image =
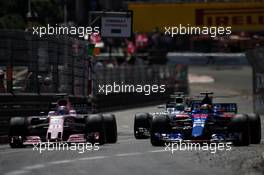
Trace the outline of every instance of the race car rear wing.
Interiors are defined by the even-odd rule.
[[[235,103],[214,103],[213,105],[214,109],[219,109],[219,111],[224,112],[233,113],[237,113],[237,104]]]
[[[216,109],[220,112],[231,113],[237,113],[237,104],[235,103],[214,103],[212,107],[212,109]],[[200,101],[195,101],[195,102],[193,101],[191,105],[191,108],[194,109],[199,109],[202,104]]]

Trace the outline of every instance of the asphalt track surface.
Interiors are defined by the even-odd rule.
[[[108,144],[101,146],[98,151],[87,151],[83,153],[79,153],[73,150],[63,151],[43,151],[40,155],[39,151],[33,149],[32,147],[20,149],[12,149],[7,145],[0,145],[0,174],[4,175],[43,174],[69,175],[76,174],[116,175],[123,174],[139,175],[182,174],[186,175],[201,174],[205,175],[218,174],[264,174],[264,147],[263,142],[259,145],[251,145],[248,147],[234,147],[229,151],[218,151],[215,153],[201,150],[175,151],[172,155],[172,151],[165,151],[165,147],[152,147],[149,140],[134,140],[133,131],[134,114],[137,112],[149,112],[160,111],[155,106],[151,106],[117,111],[113,111],[117,119],[119,137],[117,144]],[[249,67],[234,68],[232,67],[218,69],[218,67],[211,66],[207,67],[190,67],[190,73],[197,75],[207,75],[213,77],[215,81],[214,83],[197,83],[191,84],[191,94],[197,95],[201,91],[207,90],[213,91],[218,95],[226,95],[231,97],[215,99],[220,102],[237,102],[239,107],[239,112],[248,113],[252,112],[252,99],[251,95],[252,89],[252,73]]]

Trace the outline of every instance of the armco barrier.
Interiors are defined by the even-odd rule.
[[[93,77],[93,94],[94,100],[93,104],[98,111],[104,111],[108,109],[114,109],[126,107],[137,106],[137,105],[163,101],[167,99],[170,94],[176,91],[180,91],[188,94],[189,90],[188,77],[188,67],[183,65],[142,65],[138,66],[122,66],[118,67],[110,68],[101,67],[93,69],[94,72]],[[149,86],[158,85],[156,86],[165,85],[166,92],[152,92],[147,96],[145,91],[140,93],[138,92],[113,92],[108,94],[100,92],[100,87],[108,85],[113,87],[114,83],[120,86],[130,85],[134,87],[138,85],[143,86],[147,85]]]
[[[187,77],[188,73],[188,69],[187,66],[175,65],[154,65],[150,66],[133,66],[109,68],[97,68],[94,74],[93,87],[96,108],[100,111],[103,111],[110,108],[126,107],[134,106],[138,104],[143,104],[155,101],[158,102],[166,100],[170,94],[176,91],[181,91],[187,94],[189,90],[188,85],[188,81]],[[130,85],[134,87],[138,85],[142,87],[146,85],[151,86],[156,85],[154,86],[166,85],[163,87],[167,90],[164,92],[151,92],[148,96],[146,92],[123,92],[115,93],[113,92],[106,95],[105,93],[100,93],[100,86],[111,85],[113,89],[114,83],[120,86]]]
[[[191,53],[185,52],[187,53],[178,53],[170,52],[167,54],[168,62],[171,64],[193,65],[203,65],[207,64],[222,65],[235,65],[233,66],[247,65],[249,64],[245,54],[243,53]]]
[[[166,101],[167,98],[168,100],[169,94],[173,93],[173,90],[171,89],[167,89],[166,93],[162,94],[157,94],[145,95],[142,93],[130,93],[102,95],[99,95],[95,98],[97,98],[95,105],[96,104],[98,111],[102,112],[103,111],[118,109],[132,107],[136,107],[141,106],[145,104],[157,104]]]
[[[253,71],[253,96],[254,110],[255,112],[260,114],[264,114],[264,48],[255,48],[257,49],[248,50],[246,54],[250,64],[252,65]]]

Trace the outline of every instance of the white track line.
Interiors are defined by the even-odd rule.
[[[4,174],[7,175],[17,175],[26,174],[30,172],[23,170],[18,170],[16,171],[12,171],[8,173]]]
[[[137,152],[133,152],[131,153],[127,153],[117,154],[114,156],[118,157],[131,156],[140,155],[144,153]]]
[[[148,153],[153,153],[166,152],[166,150],[162,149],[164,150],[158,150],[148,151]]]
[[[61,164],[74,162],[76,160],[61,160],[57,161],[49,162],[49,164]]]
[[[46,166],[43,164],[35,164],[37,165],[28,166],[24,167],[24,169],[29,170],[38,169],[43,168]]]
[[[23,167],[19,170],[11,171],[4,174],[5,175],[19,175],[26,174],[30,173],[31,170],[41,169],[42,168],[47,168],[45,167],[50,166],[57,165],[67,163],[71,163],[73,162],[86,160],[86,161],[90,160],[94,160],[105,159],[113,157],[126,157],[140,155],[151,153],[165,152],[165,150],[151,150],[153,151],[141,152],[135,152],[125,153],[115,154],[111,156],[100,156],[86,157],[77,159],[69,160],[62,160],[54,161],[42,164],[39,164],[28,166]]]
[[[91,160],[104,159],[109,157],[107,156],[96,156],[92,157],[88,157],[77,159],[80,160]]]

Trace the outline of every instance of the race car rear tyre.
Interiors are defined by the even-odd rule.
[[[115,116],[112,114],[103,114],[104,126],[105,126],[106,140],[107,143],[116,143],[117,141],[117,126]]]
[[[261,140],[261,122],[260,118],[258,114],[248,114],[249,123],[250,127],[251,141],[252,144],[260,144]]]
[[[166,143],[155,135],[156,134],[168,133],[169,131],[169,120],[168,116],[164,115],[158,115],[160,116],[155,116],[152,121],[150,131],[150,140],[152,145],[155,146],[162,146]]]
[[[230,129],[232,133],[239,133],[239,137],[238,139],[233,141],[234,146],[247,146],[249,145],[251,141],[250,136],[250,128],[248,116],[244,114],[238,114],[232,118],[230,125]]]
[[[140,128],[144,128],[148,130],[150,129],[150,127],[149,114],[145,113],[139,113],[135,115],[134,122],[134,135],[136,139],[145,139],[149,137],[137,134],[138,129]]]
[[[23,147],[23,141],[25,138],[27,134],[27,122],[25,117],[14,117],[10,119],[9,136],[9,144],[11,148],[19,148]],[[14,140],[13,141],[14,137],[19,138],[19,140]]]
[[[102,115],[93,114],[88,116],[87,116],[85,120],[85,125],[86,123],[85,129],[85,133],[88,135],[92,133],[99,133],[99,144],[101,145],[105,143],[106,143],[106,138],[104,123]],[[94,140],[90,141],[93,142],[93,141]]]

